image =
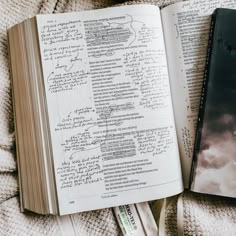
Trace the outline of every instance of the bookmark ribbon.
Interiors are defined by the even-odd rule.
[[[67,235],[74,236],[78,236],[74,227],[73,220],[70,215],[65,215],[67,216],[57,216],[56,218],[62,234],[62,236],[69,236]]]

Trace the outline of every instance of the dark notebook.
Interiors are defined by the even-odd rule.
[[[222,9],[217,9],[214,13],[212,19],[212,28],[209,43],[208,57],[206,65],[205,78],[203,87],[195,145],[193,166],[192,171],[192,177],[191,190],[198,192],[232,197],[236,197],[236,28],[235,24],[236,20],[236,10]]]

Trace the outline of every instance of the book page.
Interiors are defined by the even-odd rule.
[[[195,0],[190,0],[190,9],[195,9],[199,10],[199,15],[211,15],[216,8],[235,8],[235,0],[207,0],[203,1]]]
[[[105,9],[78,13],[70,13],[55,15],[37,16],[43,70],[48,107],[57,187],[60,210],[61,214],[115,206],[165,197],[182,191],[182,181],[176,134],[171,100],[167,66],[160,13],[158,7],[147,5]]]
[[[179,145],[184,182],[185,187],[189,187],[189,180],[191,169],[196,126],[197,121],[202,87],[203,77],[205,66],[211,17],[211,14],[218,5],[219,7],[219,2],[221,7],[229,7],[236,6],[236,1],[230,1],[226,0],[224,1],[188,1],[175,4],[164,8],[161,12],[163,24],[164,36],[166,45],[168,66],[169,70],[170,79],[176,126]]]

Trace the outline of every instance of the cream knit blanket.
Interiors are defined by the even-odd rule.
[[[14,132],[11,97],[11,89],[9,75],[9,66],[8,62],[6,29],[13,25],[22,21],[36,14],[67,12],[106,7],[118,4],[130,4],[146,2],[162,6],[175,0],[138,0],[134,1],[108,0],[20,0],[0,0],[0,104],[0,236],[17,235],[21,236],[36,235],[62,235],[63,231],[56,216],[42,216],[31,214],[24,214],[20,213],[19,205],[17,175],[14,147]],[[236,201],[214,197],[208,197],[200,195],[194,195],[187,192],[178,199],[178,214],[181,210],[182,220],[178,226],[185,235],[236,235]],[[73,234],[85,236],[90,235],[94,236],[99,235],[103,236],[110,235],[120,235],[121,233],[111,209],[105,209],[103,210],[71,215],[70,220],[73,227]],[[163,227],[166,235],[177,235],[177,198],[172,198],[165,210],[164,215],[165,221]]]

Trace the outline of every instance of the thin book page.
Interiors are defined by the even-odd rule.
[[[199,14],[203,16],[210,15],[211,15],[216,8],[227,8],[234,9],[235,7],[236,1],[234,0],[207,0],[203,1],[195,0],[190,0],[189,9],[198,10],[199,10]]]
[[[194,141],[200,101],[205,64],[207,51],[210,26],[211,14],[218,5],[219,7],[219,2],[221,7],[231,7],[236,6],[236,1],[230,1],[226,0],[222,1],[214,1],[209,4],[208,1],[192,1],[191,3],[188,1],[175,4],[165,8],[161,11],[165,41],[167,50],[167,57],[170,79],[171,91],[173,102],[176,125],[178,139],[179,145],[184,183],[186,189],[189,185],[189,181],[192,162]]]
[[[68,13],[61,15],[46,15],[37,17],[38,28],[44,78],[47,99],[57,187],[60,210],[60,214],[64,214],[151,200],[176,194],[182,191],[182,180],[177,141],[171,100],[165,49],[159,9],[155,6],[147,5],[140,5],[106,9],[77,13]]]

